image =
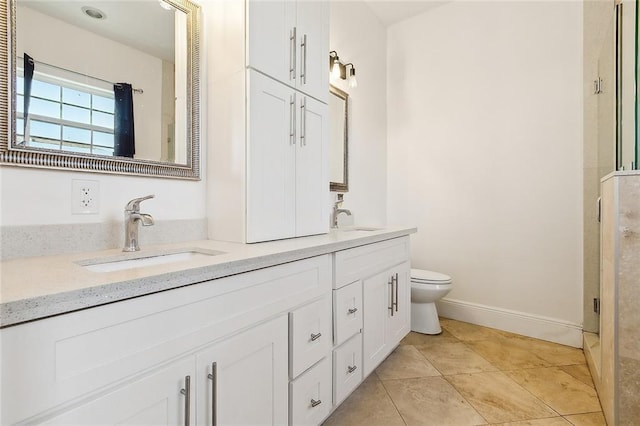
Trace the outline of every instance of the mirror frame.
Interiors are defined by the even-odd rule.
[[[3,136],[0,140],[0,165],[106,173],[194,180],[200,180],[200,6],[188,0],[163,0],[176,9],[186,14],[187,20],[187,165],[156,161],[78,153],[69,153],[43,149],[28,149],[15,147],[16,133],[15,125],[16,97],[16,0],[9,0],[0,11],[0,109],[7,112],[0,115],[0,130]]]
[[[336,96],[344,101],[344,140],[343,138],[344,146],[343,169],[344,182],[330,182],[330,191],[335,192],[349,192],[348,153],[349,153],[348,146],[349,146],[348,139],[348,126],[349,94],[330,84],[330,94]]]

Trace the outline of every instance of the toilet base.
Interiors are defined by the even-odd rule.
[[[429,303],[412,303],[411,310],[411,329],[412,331],[424,334],[440,334],[442,330],[440,325],[436,307],[434,302]]]

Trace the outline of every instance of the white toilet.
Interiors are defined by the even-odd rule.
[[[453,286],[451,277],[437,272],[418,269],[411,269],[411,331],[427,334],[440,334],[442,331],[440,325],[436,308],[435,302],[450,292]]]

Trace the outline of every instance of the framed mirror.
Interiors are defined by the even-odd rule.
[[[0,116],[0,126],[7,137],[0,140],[0,164],[7,165],[190,179],[200,179],[199,114],[199,63],[200,7],[189,0],[48,0],[9,0],[0,14],[2,33],[1,74],[2,110],[7,113]]]
[[[348,184],[348,94],[332,85],[330,87],[329,106],[330,128],[329,159],[330,177],[330,191],[341,192],[348,192],[349,189]]]

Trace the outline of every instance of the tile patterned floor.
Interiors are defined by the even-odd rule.
[[[606,425],[598,398],[583,354],[581,350],[454,320],[441,319],[443,333],[434,337],[411,332],[400,345],[326,421],[325,426],[343,425],[348,426],[441,425],[464,426],[491,424],[545,426],[595,426]]]

